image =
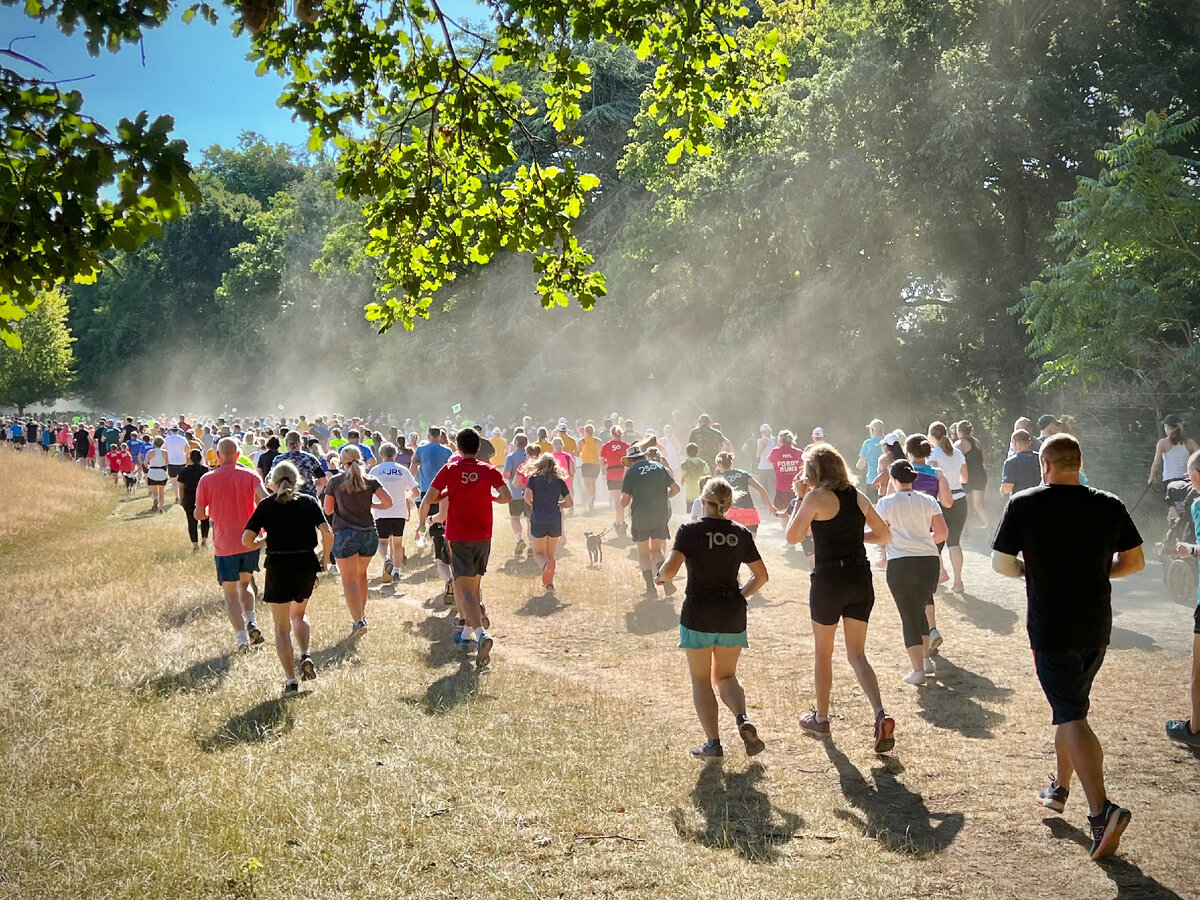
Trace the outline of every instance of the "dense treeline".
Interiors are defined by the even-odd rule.
[[[330,164],[248,135],[236,149],[210,148],[197,168],[202,201],[137,252],[120,256],[96,284],[73,290],[71,315],[81,392],[93,400],[142,406],[165,401],[219,407],[268,392],[286,402],[369,406],[464,403],[507,407],[534,397],[635,409],[687,404],[728,409],[727,416],[772,414],[857,422],[870,410],[989,412],[995,421],[1029,405],[1034,384],[1132,383],[1185,399],[1200,387],[1190,359],[1200,337],[1196,111],[1200,109],[1200,2],[775,2],[764,0],[756,12],[777,28],[792,65],[785,83],[767,89],[761,106],[709,129],[713,154],[667,161],[671,141],[641,98],[654,69],[631,52],[594,45],[578,49],[592,75],[573,158],[602,179],[579,232],[608,278],[609,295],[592,311],[540,308],[528,259],[502,257],[483,268],[466,263],[429,322],[381,338],[361,315],[375,284],[359,207],[337,194]],[[1096,305],[1097,241],[1112,247],[1114,228],[1124,239],[1120,258],[1106,257],[1113,289]],[[1140,310],[1149,292],[1170,312],[1118,316],[1105,309]]]

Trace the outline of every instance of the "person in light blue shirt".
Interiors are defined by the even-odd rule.
[[[878,465],[883,452],[883,438],[885,427],[884,422],[877,418],[871,421],[867,427],[870,435],[862,444],[856,466],[857,470],[865,473],[865,486],[870,496],[874,489],[871,487],[878,477]],[[872,500],[879,498],[873,495]]]
[[[434,478],[449,459],[452,453],[449,447],[441,443],[441,427],[433,426],[428,430],[429,440],[417,448],[414,454],[414,460],[421,499],[427,493]]]

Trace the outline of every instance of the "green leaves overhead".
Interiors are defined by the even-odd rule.
[[[1050,238],[1067,256],[1046,268],[1041,279],[1030,284],[1017,308],[1032,336],[1031,350],[1045,359],[1041,381],[1051,385],[1076,376],[1090,382],[1106,373],[1133,379],[1163,392],[1200,392],[1200,161],[1186,153],[1200,125],[1199,119],[1180,110],[1168,115],[1153,112],[1126,124],[1121,139],[1095,154],[1105,167],[1097,178],[1079,177],[1075,197],[1059,205],[1062,213]]]
[[[581,0],[552,4],[520,0],[496,8],[493,28],[486,32],[450,18],[435,0],[388,3],[366,12],[353,0],[326,0],[315,26],[281,20],[254,39],[261,66],[292,78],[280,101],[313,127],[312,148],[330,142],[340,151],[339,189],[365,202],[370,254],[379,260],[379,301],[366,310],[381,330],[427,317],[436,293],[472,264],[485,264],[502,251],[532,254],[543,305],[561,305],[573,298],[588,309],[606,292],[604,276],[593,270],[594,258],[576,239],[576,223],[600,180],[577,164],[579,141],[575,131],[584,113],[582,99],[592,91],[592,69],[575,50],[597,40],[629,45],[660,61],[647,95],[661,117],[682,120],[679,151],[707,152],[699,136],[784,74],[784,57],[766,38],[742,43],[740,22],[749,12],[738,3],[660,2],[625,0],[597,4]],[[520,70],[540,72],[538,94],[526,92]],[[529,120],[536,116],[547,128],[533,128]]]

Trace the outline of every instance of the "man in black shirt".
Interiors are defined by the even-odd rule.
[[[1026,579],[1027,624],[1037,675],[1054,715],[1057,773],[1036,798],[1041,806],[1061,813],[1067,799],[1072,775],[1078,773],[1090,810],[1088,819],[1092,834],[1091,859],[1113,854],[1132,813],[1109,801],[1105,791],[1102,748],[1087,720],[1092,682],[1103,661],[1110,637],[1112,620],[1110,579],[1136,573],[1145,566],[1141,537],[1119,498],[1080,484],[1081,455],[1078,441],[1068,433],[1049,437],[1040,450],[1041,484],[1011,498],[993,543],[993,568],[1002,574]]]

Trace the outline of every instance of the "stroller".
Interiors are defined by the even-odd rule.
[[[1163,565],[1163,581],[1169,595],[1178,602],[1191,605],[1197,601],[1198,562],[1197,558],[1181,558],[1176,555],[1175,549],[1177,542],[1195,543],[1197,539],[1190,508],[1199,495],[1188,480],[1171,481],[1166,488],[1166,498],[1172,506],[1168,516],[1171,523],[1158,547],[1159,555]]]

